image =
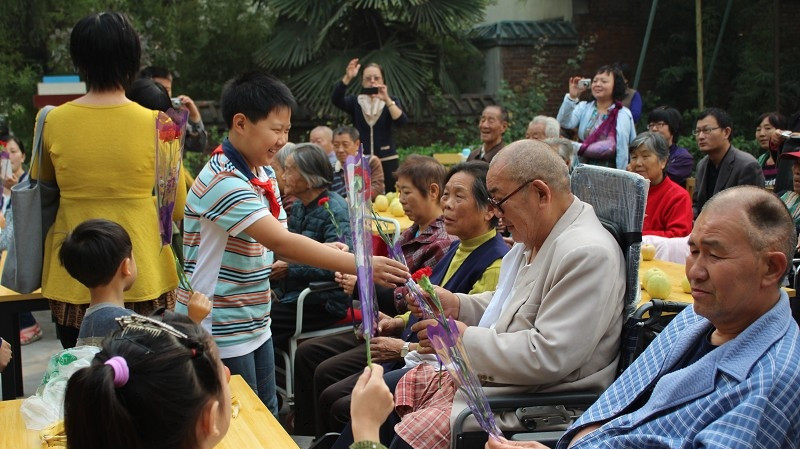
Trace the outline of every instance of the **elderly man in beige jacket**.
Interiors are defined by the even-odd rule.
[[[467,353],[487,395],[530,392],[587,391],[601,392],[612,383],[618,361],[625,287],[625,266],[622,251],[597,218],[592,207],[571,195],[566,165],[545,143],[525,139],[511,144],[492,161],[487,180],[495,213],[511,231],[515,245],[504,258],[497,290],[477,295],[453,294],[439,288],[439,295],[447,313],[456,319]],[[427,399],[414,405],[414,411],[404,416],[395,431],[409,447],[447,447],[450,435],[448,418],[437,420],[435,414],[424,414]],[[522,428],[513,413],[496,416],[501,429]],[[421,321],[415,325],[422,347],[431,350],[425,329],[432,321]],[[451,420],[466,406],[463,400],[456,392],[450,415]],[[432,441],[431,434],[441,435],[442,441]],[[415,440],[420,434],[425,438],[425,443]]]

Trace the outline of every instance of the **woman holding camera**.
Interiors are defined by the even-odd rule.
[[[382,68],[376,63],[367,64],[362,73],[362,91],[358,96],[346,95],[347,88],[351,81],[357,76],[361,67],[357,58],[349,62],[342,80],[335,86],[332,97],[332,101],[335,106],[350,115],[354,126],[360,132],[364,154],[373,154],[381,160],[385,178],[385,187],[387,192],[395,191],[395,181],[393,174],[398,168],[399,164],[398,157],[392,135],[392,124],[403,125],[409,120],[401,107],[399,98],[388,95],[388,90],[384,80]]]
[[[618,68],[607,65],[598,69],[593,79],[569,78],[569,92],[565,97],[558,114],[557,119],[562,127],[568,129],[578,128],[578,137],[581,142],[574,145],[581,163],[607,166],[624,170],[628,163],[628,146],[636,135],[631,111],[622,105],[621,100],[625,97],[626,87],[624,78]],[[579,101],[579,96],[590,87],[593,101]]]

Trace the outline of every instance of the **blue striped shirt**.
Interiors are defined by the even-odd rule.
[[[213,301],[212,311],[203,324],[210,331],[219,347],[221,358],[236,357],[250,353],[271,337],[270,326],[271,295],[269,277],[274,257],[273,253],[244,232],[246,228],[262,218],[271,216],[269,206],[260,189],[255,188],[228,160],[224,154],[215,154],[197,177],[187,197],[185,210],[184,235],[185,272],[194,290],[205,294]],[[273,170],[269,167],[261,167],[258,178],[271,180],[279,200],[280,196]],[[176,311],[186,314],[189,292],[179,288]],[[279,220],[286,226],[286,215],[281,206]]]
[[[604,423],[601,427],[578,440],[572,448],[616,448],[625,447],[648,448],[800,448],[800,331],[792,318],[787,295],[781,291],[781,298],[775,306],[736,337],[708,353],[696,362],[681,369],[673,369],[685,353],[712,328],[712,324],[689,307],[678,315],[645,351],[578,420],[563,436],[557,447],[564,449],[580,428],[595,423]],[[645,390],[654,384],[651,397],[642,407],[629,413],[621,413]]]

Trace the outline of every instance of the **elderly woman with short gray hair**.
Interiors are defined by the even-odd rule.
[[[669,146],[663,136],[656,132],[643,132],[636,136],[630,146],[630,152],[631,158],[628,170],[639,174],[650,181],[643,228],[643,234],[671,238],[688,236],[692,230],[692,203],[688,192],[664,174],[669,156]]]
[[[341,242],[350,245],[349,238],[350,230],[347,203],[341,196],[328,190],[332,180],[333,172],[326,153],[318,145],[303,143],[298,145],[286,156],[282,177],[284,192],[297,198],[288,217],[288,228],[290,232],[298,233],[322,243]],[[278,261],[273,264],[270,278],[273,283],[273,291],[280,302],[273,303],[271,313],[271,328],[274,347],[285,350],[288,346],[288,339],[295,333],[297,311],[296,302],[300,294],[310,282],[323,281],[334,281],[334,272],[306,265]],[[340,289],[311,294],[306,298],[303,310],[303,331],[317,330],[329,327],[344,317],[350,302],[349,297]]]

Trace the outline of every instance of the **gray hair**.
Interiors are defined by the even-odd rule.
[[[275,162],[279,165],[281,169],[285,169],[286,160],[295,148],[296,144],[288,142],[277,152],[275,158],[274,157]]]
[[[545,124],[545,136],[548,138],[558,138],[560,135],[560,125],[556,119],[552,117],[541,115],[535,116],[528,126],[529,127],[535,124],[540,123]]]
[[[574,151],[573,142],[568,139],[560,137],[550,138],[544,140],[545,143],[551,146],[564,161],[569,165],[572,160]]]
[[[631,153],[642,146],[656,154],[656,155],[660,161],[667,161],[669,158],[669,146],[665,138],[660,133],[656,132],[645,131],[637,135],[629,146]]]
[[[504,177],[522,184],[533,179],[543,180],[554,192],[563,193],[571,193],[567,167],[562,159],[553,151],[551,147],[543,142],[536,140],[527,139],[514,142],[507,146],[493,158],[490,166],[496,165],[500,160],[506,163]]]
[[[332,184],[333,170],[327,155],[318,145],[307,143],[301,143],[296,146],[290,155],[294,159],[296,167],[298,171],[308,184],[310,188],[324,188]]]
[[[712,213],[718,210],[741,210],[747,220],[745,228],[752,248],[757,252],[772,251],[783,252],[787,260],[787,274],[791,269],[798,239],[794,221],[784,203],[774,194],[761,188],[743,185],[730,188],[720,192],[707,201],[702,210],[701,215]]]

